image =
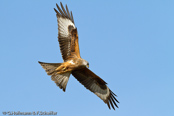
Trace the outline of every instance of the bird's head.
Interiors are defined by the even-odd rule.
[[[87,67],[88,69],[89,67],[89,62],[83,59],[83,65]]]

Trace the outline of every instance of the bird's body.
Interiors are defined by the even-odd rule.
[[[58,74],[61,74],[67,72],[72,72],[73,70],[77,70],[84,67],[88,66],[85,61],[86,60],[84,60],[80,58],[75,58],[77,59],[71,59],[61,64],[56,70]]]
[[[56,84],[58,86],[65,91],[66,89],[67,83],[71,74],[83,85],[92,92],[94,93],[107,104],[110,109],[110,104],[114,110],[114,104],[117,108],[118,107],[116,103],[117,102],[119,103],[117,99],[115,97],[116,95],[107,87],[106,82],[90,70],[88,69],[89,67],[89,63],[85,60],[81,58],[79,50],[77,29],[75,26],[73,17],[72,12],[70,13],[66,4],[66,11],[62,4],[60,2],[61,8],[56,4],[58,11],[54,9],[56,13],[58,24],[58,39],[60,47],[60,48],[64,62],[62,63],[49,63],[39,62],[43,68],[44,68],[48,75],[51,75],[51,78]]]

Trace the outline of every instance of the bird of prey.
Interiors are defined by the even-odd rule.
[[[58,39],[61,52],[64,62],[62,63],[48,63],[40,62],[39,60],[39,63],[45,70],[48,75],[51,75],[51,79],[55,82],[57,86],[65,92],[67,84],[68,81],[71,74],[85,87],[95,94],[108,105],[109,109],[111,109],[111,106],[115,111],[115,106],[118,108],[117,104],[115,104],[120,102],[115,98],[116,94],[115,94],[110,90],[106,84],[107,84],[105,81],[95,74],[89,69],[89,62],[81,58],[79,50],[78,38],[78,34],[77,29],[75,25],[72,13],[72,10],[70,13],[67,6],[67,4],[65,8],[64,7],[60,1],[60,7],[56,4],[58,10],[54,9],[56,13],[58,24]]]

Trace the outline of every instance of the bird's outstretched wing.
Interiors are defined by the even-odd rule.
[[[64,61],[67,61],[69,58],[74,57],[79,57],[80,59],[80,55],[78,41],[78,37],[77,28],[75,26],[73,16],[71,11],[70,13],[66,4],[66,10],[63,6],[61,2],[60,3],[60,8],[56,3],[56,5],[58,9],[57,11],[54,7],[54,9],[56,13],[58,24],[58,39],[59,43],[62,56]]]
[[[108,88],[106,84],[107,84],[107,83],[95,74],[90,70],[87,68],[83,68],[79,70],[77,70],[72,72],[72,75],[82,84],[88,89],[92,92],[94,93],[108,105],[108,106],[110,110],[110,104],[115,111],[115,105],[118,109],[117,103],[116,105],[116,101],[118,104],[119,102],[115,97],[116,95]]]

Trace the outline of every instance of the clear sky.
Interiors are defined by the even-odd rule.
[[[61,56],[57,39],[58,34],[56,14],[53,9],[56,7],[56,3],[60,4],[60,0],[0,0],[0,62],[1,66],[0,71],[0,89],[1,93],[0,100],[0,116],[2,111],[19,111],[23,112],[42,111],[56,111],[58,116],[145,116],[174,116],[174,27],[174,0],[111,0],[104,1],[90,0],[86,1],[78,0],[66,0],[62,1],[63,5],[67,4],[69,8],[73,13],[75,24],[78,29],[80,50],[81,56],[89,62],[90,69],[107,82],[111,90],[119,96],[117,98],[120,102],[119,109],[113,110],[109,110],[106,104],[95,95],[86,89],[71,75],[65,92],[59,89],[38,63],[38,61],[49,62],[61,62],[63,61]]]

